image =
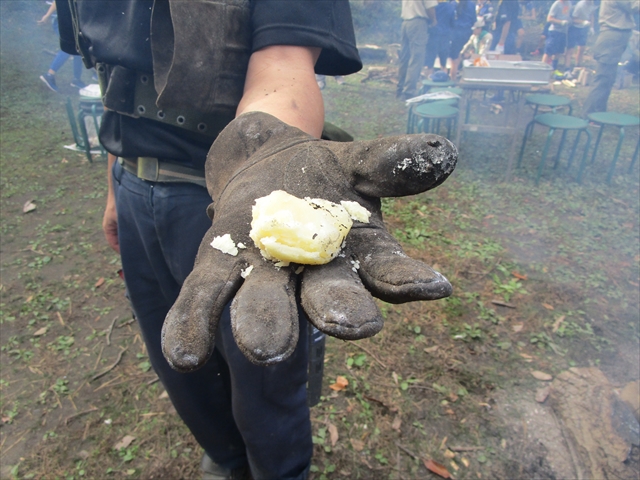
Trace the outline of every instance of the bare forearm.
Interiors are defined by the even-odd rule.
[[[316,137],[320,137],[324,121],[324,110],[322,96],[315,80],[314,65],[320,53],[320,48],[289,46],[271,46],[253,53],[250,60],[246,79],[243,97],[237,109],[237,115],[253,111],[265,112]]]

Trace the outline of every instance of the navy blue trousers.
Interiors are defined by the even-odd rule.
[[[311,428],[306,396],[307,360],[306,321],[300,321],[300,338],[297,348],[290,358],[274,366],[258,367],[249,362],[239,350],[232,336],[228,306],[218,328],[214,353],[204,367],[192,373],[178,373],[169,366],[161,351],[161,328],[166,315],[176,298],[185,279],[192,269],[200,241],[211,224],[206,214],[206,207],[211,201],[206,189],[193,184],[146,182],[127,172],[116,162],[113,172],[113,178],[118,216],[118,233],[126,285],[136,317],[140,326],[151,362],[179,414],[198,442],[215,462],[224,467],[233,468],[248,464],[255,480],[305,479],[312,456]]]

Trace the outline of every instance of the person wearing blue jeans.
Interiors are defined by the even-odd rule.
[[[55,92],[60,91],[55,80],[55,75],[59,69],[63,66],[72,55],[71,55],[59,49],[47,72],[39,77],[42,82],[50,89]],[[73,55],[73,78],[71,86],[81,89],[86,86],[81,79],[83,67],[82,58],[78,55]],[[59,28],[56,10],[56,3],[52,1],[50,7],[47,12],[37,23],[42,26],[51,16],[53,29],[57,37],[59,34]]]
[[[304,478],[312,450],[311,429],[306,393],[306,373],[307,357],[307,341],[300,341],[293,355],[283,362],[266,368],[254,365],[245,358],[234,341],[229,321],[229,308],[225,309],[217,336],[213,355],[200,370],[183,374],[171,368],[164,358],[160,346],[160,328],[168,310],[175,301],[187,275],[191,272],[200,240],[212,224],[206,213],[211,198],[204,186],[188,183],[154,183],[143,180],[125,171],[124,161],[115,162],[112,174],[112,182],[117,207],[119,244],[127,246],[120,251],[124,273],[135,272],[136,282],[127,282],[127,289],[146,344],[151,362],[178,412],[204,450],[215,455],[216,463],[232,470],[242,469],[248,462],[254,478]],[[306,321],[300,321],[300,339],[306,339]],[[281,437],[277,432],[287,432],[287,449],[277,439]],[[190,232],[191,241],[187,241],[183,232]]]
[[[102,227],[108,244],[121,255],[126,288],[152,364],[180,416],[203,449],[203,480],[304,480],[309,472],[312,452],[311,425],[307,403],[307,316],[320,331],[350,340],[373,335],[382,328],[383,318],[370,292],[394,302],[441,298],[451,293],[451,285],[428,265],[409,259],[383,225],[378,197],[416,193],[441,184],[455,167],[456,148],[442,137],[422,135],[378,139],[365,146],[322,141],[325,105],[314,74],[348,75],[361,69],[348,1],[217,0],[189,1],[120,0],[114,9],[112,0],[58,0],[62,48],[68,53],[82,52],[85,62],[95,65],[103,90],[104,113],[98,137],[108,153],[109,185]],[[359,201],[372,213],[370,224],[352,228],[348,253],[328,264],[307,266],[279,265],[267,260],[250,237],[251,211],[257,199],[280,189],[301,197]],[[213,244],[226,236],[238,251],[217,249]]]

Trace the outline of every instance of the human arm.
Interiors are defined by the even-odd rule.
[[[317,138],[321,136],[324,120],[324,109],[322,95],[315,79],[314,65],[320,53],[320,48],[281,45],[264,48],[252,54],[249,63],[243,96],[237,110],[237,116],[248,112],[259,111],[270,114],[282,121],[303,131]]]
[[[43,25],[50,17],[56,10],[56,4],[54,0],[50,6],[48,10],[44,16],[37,22],[39,25]]]
[[[118,233],[117,216],[114,192],[112,178],[112,169],[117,157],[109,153],[108,156],[107,167],[107,183],[108,187],[106,207],[103,217],[102,226],[105,237],[110,247],[119,254],[120,252]]]

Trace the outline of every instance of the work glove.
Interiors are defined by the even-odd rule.
[[[397,136],[362,142],[341,143],[319,140],[264,113],[253,112],[240,115],[221,132],[209,152],[206,165],[206,180],[213,202],[212,226],[202,241],[195,263],[163,325],[162,346],[165,357],[175,370],[192,371],[203,365],[212,353],[217,326],[223,310],[231,300],[231,326],[237,345],[250,361],[258,365],[269,365],[286,359],[295,349],[298,339],[297,291],[310,322],[320,330],[337,338],[353,340],[372,336],[382,329],[383,318],[372,296],[394,303],[447,297],[452,290],[448,280],[424,263],[410,259],[384,226],[380,209],[380,197],[395,197],[420,193],[440,185],[454,169],[457,159],[456,147],[443,137],[430,134]],[[328,264],[279,267],[264,258],[249,236],[254,200],[276,190],[283,190],[297,197],[321,198],[337,203],[344,200],[357,202],[371,212],[370,224],[354,222],[340,255]],[[213,238],[226,234],[240,247],[236,256],[211,248]],[[248,266],[254,267],[247,276]]]

